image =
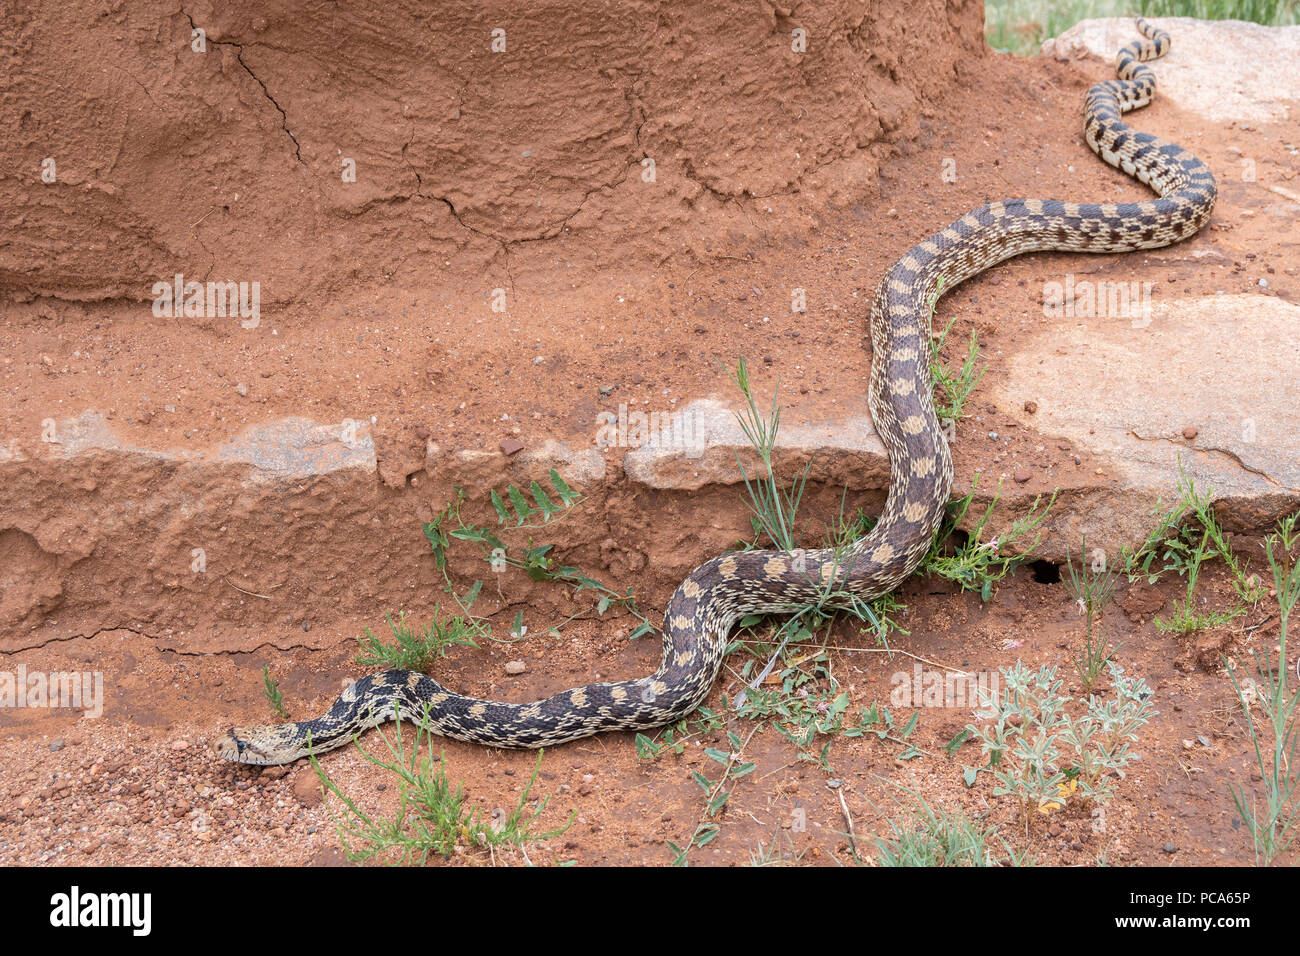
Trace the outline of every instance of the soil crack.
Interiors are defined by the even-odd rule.
[[[300,144],[296,136],[289,127],[287,114],[269,90],[266,84],[248,65],[243,58],[243,44],[230,41],[217,40],[207,36],[205,40],[216,46],[228,46],[234,50],[236,59],[244,70],[259,86],[267,99],[280,115],[282,129],[290,138],[294,147],[295,158],[300,165],[306,166],[301,155]],[[182,7],[181,12],[185,15],[193,30],[199,29],[192,16]]]
[[[1203,447],[1199,446],[1185,446],[1195,453],[1208,454],[1215,454],[1225,457],[1246,472],[1261,477],[1272,486],[1281,490],[1291,490],[1263,470],[1249,465],[1235,452],[1230,449],[1214,446]],[[1184,447],[1180,442],[1166,436],[1145,436],[1130,428],[1128,434],[1141,442],[1163,442]]]

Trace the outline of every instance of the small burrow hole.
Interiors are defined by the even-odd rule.
[[[1043,584],[1056,584],[1061,582],[1061,564],[1039,558],[1028,565],[1034,581]]]

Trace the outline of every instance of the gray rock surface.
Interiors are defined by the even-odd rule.
[[[1172,35],[1171,49],[1159,62],[1159,96],[1216,122],[1240,121],[1267,122],[1286,119],[1300,95],[1300,26],[1270,27],[1239,21],[1207,21],[1183,17],[1154,17],[1149,19]],[[1085,19],[1056,38],[1044,41],[1042,53],[1064,59],[1090,54],[1111,62],[1117,50],[1136,38],[1132,20],[1128,18]]]
[[[742,467],[752,481],[761,466],[731,407],[716,398],[691,401],[681,410],[678,428],[659,435],[660,440],[627,450],[622,457],[623,470],[631,480],[655,489],[694,490],[710,484],[730,485],[742,481]],[[854,489],[886,486],[889,467],[884,448],[867,414],[855,414],[836,421],[815,423],[791,421],[788,415],[782,423],[774,463],[779,474],[792,474],[798,466],[811,458],[816,467],[815,476],[829,481],[839,476]]]

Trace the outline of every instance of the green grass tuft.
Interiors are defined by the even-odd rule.
[[[355,659],[365,668],[376,669],[425,670],[434,660],[444,658],[450,648],[457,645],[477,647],[476,639],[484,634],[487,625],[460,617],[439,620],[435,610],[435,618],[423,629],[410,627],[404,610],[395,622],[389,613],[386,618],[394,643],[385,643],[373,635],[369,628],[365,628],[365,636],[357,639],[363,651]]]

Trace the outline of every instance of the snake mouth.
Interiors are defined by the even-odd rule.
[[[227,733],[223,735],[214,743],[213,748],[217,755],[223,759],[239,763],[261,765],[269,762],[262,753],[238,735],[236,728],[231,728]]]

